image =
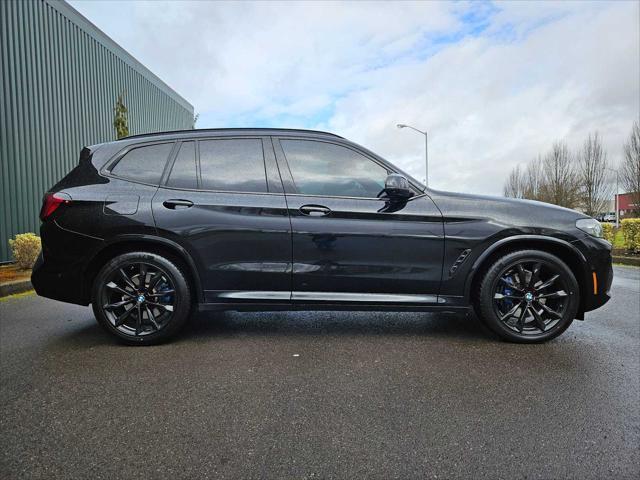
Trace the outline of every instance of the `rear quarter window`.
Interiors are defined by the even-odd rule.
[[[110,170],[112,174],[130,180],[157,185],[160,181],[166,162],[173,147],[174,143],[162,143],[164,144],[148,145],[134,148],[128,151]]]

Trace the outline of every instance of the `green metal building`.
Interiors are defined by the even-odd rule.
[[[194,109],[190,104],[67,3],[54,0],[0,0],[0,48],[1,52],[0,115],[0,262],[11,260],[8,239],[18,233],[39,231],[38,215],[43,193],[76,165],[83,146],[114,140],[116,136],[113,124],[115,105],[119,94],[124,94],[124,103],[128,110],[129,134],[193,128]]]

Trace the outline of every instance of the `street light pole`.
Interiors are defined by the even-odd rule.
[[[397,128],[401,129],[405,128],[409,128],[425,136],[425,175],[426,173],[425,180],[425,186],[428,187],[428,132],[420,130],[412,126],[404,124],[397,124]]]

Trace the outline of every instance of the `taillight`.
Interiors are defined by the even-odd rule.
[[[71,203],[71,198],[68,194],[61,192],[55,193],[49,193],[45,194],[42,207],[40,213],[40,220],[44,221],[63,204],[67,204]]]

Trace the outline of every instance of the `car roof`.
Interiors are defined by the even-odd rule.
[[[124,148],[154,141],[171,141],[183,139],[205,138],[215,136],[223,137],[228,136],[291,136],[323,139],[339,139],[341,143],[355,148],[378,160],[393,170],[406,176],[413,185],[420,191],[424,192],[425,188],[419,181],[375,153],[341,136],[328,132],[314,130],[279,128],[216,128],[214,129],[193,129],[159,132],[129,136],[115,141],[91,146],[91,150],[102,150],[102,154],[94,159],[99,168],[104,165],[105,161]]]
[[[195,129],[168,131],[141,134],[128,136],[117,141],[127,141],[132,139],[151,138],[172,138],[208,136],[212,135],[229,136],[241,135],[243,136],[258,135],[262,136],[267,135],[276,135],[281,136],[298,135],[302,134],[312,136],[344,139],[341,136],[328,132],[314,130],[279,128],[214,128],[210,129]]]

